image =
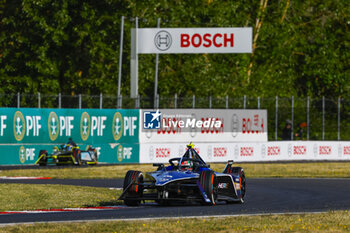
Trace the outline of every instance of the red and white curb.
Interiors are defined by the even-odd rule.
[[[24,180],[22,179],[29,180],[42,180],[53,179],[50,177],[24,177],[16,176],[12,177],[4,176],[0,176],[0,179],[7,180]]]
[[[87,211],[106,210],[112,210],[119,209],[130,208],[126,206],[106,206],[104,207],[90,207],[74,208],[70,208],[52,209],[45,209],[33,210],[15,211],[4,211],[0,212],[0,215],[19,214],[31,214],[46,213],[65,212]]]

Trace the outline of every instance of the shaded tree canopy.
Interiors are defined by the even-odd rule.
[[[172,96],[176,93],[180,96],[244,96],[296,96],[327,97],[350,96],[350,1],[346,0],[335,1],[329,0],[291,0],[221,1],[211,0],[177,1],[105,0],[93,1],[71,0],[0,0],[0,93],[20,93],[67,94],[98,94],[117,95],[120,30],[121,16],[126,16],[123,52],[122,95],[129,95],[130,71],[130,30],[134,25],[134,17],[139,17],[139,27],[156,27],[157,17],[161,18],[161,27],[253,27],[253,54],[174,54],[160,55],[159,72],[159,94],[163,96]],[[139,93],[144,96],[153,96],[153,89],[155,66],[155,55],[139,55]]]

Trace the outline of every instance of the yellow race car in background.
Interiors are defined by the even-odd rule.
[[[50,155],[47,150],[40,150],[37,161],[34,163],[40,165],[38,166],[55,165],[96,165],[98,162],[97,150],[89,145],[87,151],[80,150],[78,146],[74,146],[70,144],[63,144],[60,149],[56,145],[53,149],[53,151]]]

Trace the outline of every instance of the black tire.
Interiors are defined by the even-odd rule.
[[[206,170],[208,171],[202,171],[199,178],[200,182],[200,183],[211,202],[205,204],[214,205],[216,204],[217,196],[217,188],[218,184],[216,176],[214,172],[210,170]]]
[[[231,167],[231,168],[227,170],[231,172],[230,173],[236,176],[239,176],[240,182],[240,186],[241,194],[239,203],[244,203],[244,199],[246,192],[246,180],[244,171],[242,167]]]
[[[125,205],[130,206],[136,206],[140,205],[141,201],[139,200],[135,200],[133,199],[138,198],[142,197],[143,193],[143,187],[142,185],[138,185],[139,183],[143,183],[143,176],[141,172],[139,171],[133,171],[131,170],[126,173],[125,179],[124,177],[123,191],[125,191],[127,187],[128,189],[124,201]],[[130,186],[131,183],[135,183],[137,184],[133,184]]]
[[[43,156],[39,162],[39,166],[46,166],[47,164],[47,160],[48,152],[45,150],[40,150],[38,158],[40,158],[43,154]]]

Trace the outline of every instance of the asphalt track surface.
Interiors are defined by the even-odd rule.
[[[154,204],[144,204],[139,207],[127,207],[122,205],[120,209],[106,210],[95,210],[71,212],[27,213],[23,214],[4,214],[0,215],[0,224],[11,223],[40,222],[61,221],[98,220],[152,218],[174,217],[234,215],[278,213],[313,212],[319,212],[333,210],[350,210],[350,179],[288,179],[268,178],[266,179],[247,179],[247,193],[244,204],[231,204],[219,203],[214,206],[191,205],[185,204],[181,206],[161,206]],[[121,188],[124,180],[118,179],[90,180],[52,179],[50,180],[1,180],[0,183],[13,183],[58,184]]]

